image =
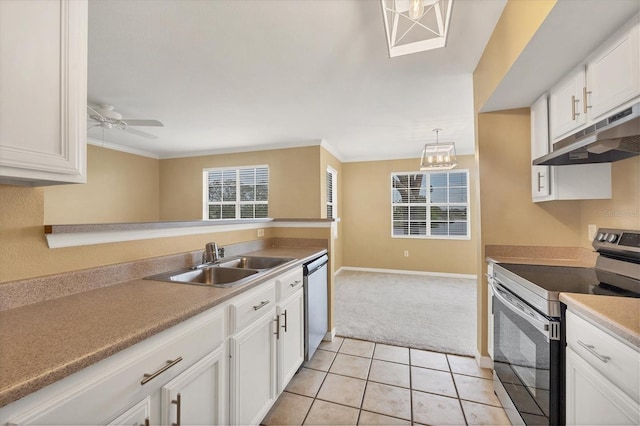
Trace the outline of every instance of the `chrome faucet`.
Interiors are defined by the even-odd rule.
[[[215,242],[211,242],[206,244],[205,249],[203,256],[203,263],[212,263],[216,262],[220,260],[219,254],[219,250],[217,245]]]

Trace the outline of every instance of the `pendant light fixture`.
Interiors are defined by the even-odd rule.
[[[447,39],[452,8],[453,0],[381,0],[388,47],[390,57],[399,56],[444,47]]]
[[[437,128],[433,130],[436,134],[436,143],[425,144],[421,157],[420,170],[432,171],[435,170],[447,170],[452,169],[457,166],[457,162],[454,142],[449,142],[439,143],[439,133],[443,129]]]

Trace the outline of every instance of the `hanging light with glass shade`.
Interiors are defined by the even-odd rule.
[[[437,128],[433,130],[436,134],[436,143],[425,144],[421,157],[420,170],[447,170],[452,169],[457,166],[457,162],[454,142],[447,142],[439,143],[439,133],[443,129]]]
[[[384,21],[387,39],[387,43],[390,57],[394,57],[443,47],[446,45],[452,8],[453,0],[381,0]]]

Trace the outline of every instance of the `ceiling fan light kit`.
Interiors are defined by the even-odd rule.
[[[156,139],[159,137],[146,132],[131,128],[128,126],[143,126],[164,127],[163,123],[157,120],[141,119],[123,119],[122,115],[114,110],[114,106],[101,104],[103,105],[87,105],[89,119],[96,123],[91,127],[100,127],[108,129],[118,129],[149,139]]]
[[[435,129],[433,130],[436,134],[436,143],[425,144],[421,157],[420,170],[424,171],[447,170],[454,169],[457,165],[457,161],[454,142],[447,142],[439,143],[438,136],[439,132],[443,129]]]
[[[387,39],[387,43],[390,57],[400,56],[444,47],[446,44],[452,8],[453,0],[381,0],[384,21]]]

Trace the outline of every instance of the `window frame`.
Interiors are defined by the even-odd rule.
[[[202,211],[202,218],[207,221],[222,220],[226,221],[231,220],[246,220],[265,219],[263,218],[241,218],[241,207],[244,205],[267,205],[267,217],[268,219],[269,207],[270,181],[270,174],[269,165],[264,165],[254,165],[204,168],[202,174],[203,178],[202,197],[203,204]],[[230,170],[236,171],[236,200],[233,202],[226,202],[226,204],[234,204],[235,208],[235,218],[231,218],[209,219],[209,206],[220,204],[220,202],[209,202],[209,186],[208,181],[210,172],[224,172]],[[241,188],[240,170],[251,169],[255,170],[262,168],[266,168],[267,172],[267,201],[244,201],[240,200]]]
[[[331,184],[332,192],[332,200],[329,200],[328,193],[328,185],[325,189],[326,200],[325,201],[325,214],[327,211],[330,204],[332,208],[332,214],[331,218],[327,213],[327,219],[338,219],[337,186],[337,171],[333,168],[328,165],[325,173],[325,182],[328,182],[328,174],[331,174],[331,178],[332,186]]]
[[[448,240],[471,240],[471,210],[470,187],[470,174],[469,169],[454,169],[450,170],[391,172],[389,177],[390,209],[390,233],[392,238],[403,239],[425,239]],[[427,186],[431,183],[430,176],[437,174],[447,174],[447,182],[449,173],[459,173],[464,172],[466,176],[466,203],[450,203],[447,199],[447,203],[432,203],[430,198],[424,203],[394,203],[394,196],[393,177],[400,175],[419,175],[421,174],[429,176]],[[467,231],[466,235],[431,235],[431,225],[432,221],[430,213],[432,206],[445,206],[449,207],[462,206],[466,206],[466,217]],[[394,206],[398,205],[412,205],[425,206],[427,214],[425,221],[427,234],[423,235],[398,235],[394,234]]]

